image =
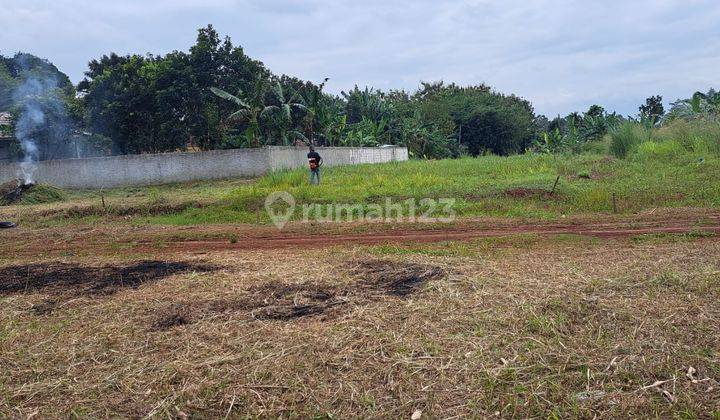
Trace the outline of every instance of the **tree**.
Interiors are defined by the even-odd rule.
[[[230,94],[218,88],[212,87],[211,90],[217,96],[231,101],[241,108],[228,117],[228,121],[238,121],[247,123],[246,137],[256,147],[261,146],[261,129],[260,122],[261,116],[265,111],[269,112],[270,107],[263,104],[263,99],[265,91],[264,86],[264,81],[259,77],[251,94],[244,99],[237,97],[242,95],[242,91],[239,91],[238,96]]]
[[[23,146],[26,157],[32,153],[34,159],[43,160],[70,156],[70,138],[73,131],[79,124],[80,116],[74,88],[67,75],[58,70],[56,66],[46,60],[27,53],[18,53],[11,57],[0,56],[0,112],[10,112],[13,116],[14,126],[12,130],[17,140],[26,145],[30,142],[33,146]]]
[[[253,92],[258,80],[267,81],[270,74],[261,63],[246,56],[241,47],[234,47],[229,37],[221,41],[217,31],[210,25],[198,31],[197,40],[188,53],[175,51],[164,56],[119,55],[111,53],[89,63],[85,78],[78,86],[84,96],[86,120],[93,131],[112,138],[116,153],[135,153],[182,150],[190,146],[205,149],[223,147],[231,129],[224,123],[224,117],[234,111],[230,103],[220,99],[210,91],[210,87],[216,87],[227,92]]]
[[[300,139],[307,143],[310,141],[299,131],[294,128],[293,110],[298,110],[302,112],[308,112],[307,108],[302,102],[302,97],[297,91],[287,98],[280,82],[276,82],[271,91],[273,93],[276,103],[268,106],[261,112],[260,117],[263,119],[271,119],[274,130],[281,140],[282,145],[290,145],[289,139]]]
[[[310,84],[302,89],[304,93],[303,97],[308,111],[303,119],[302,127],[306,138],[313,144],[333,145],[339,143],[340,132],[343,130],[346,124],[346,118],[343,114],[343,110],[344,104],[338,98],[327,95],[322,91],[329,78],[325,78],[318,86]]]
[[[651,120],[654,123],[658,122],[665,114],[665,110],[662,101],[662,96],[658,95],[647,98],[645,104],[640,106],[639,109],[640,116]]]
[[[605,114],[605,110],[602,106],[598,105],[592,105],[585,114],[585,117],[590,117],[594,118],[603,117]]]
[[[487,152],[505,155],[520,152],[529,146],[534,136],[535,115],[529,102],[513,95],[504,95],[494,92],[486,85],[461,87],[454,84],[446,85],[439,82],[434,84],[425,84],[413,96],[420,113],[420,117],[448,138],[456,138],[458,147],[466,148],[469,153],[476,155]]]
[[[663,122],[671,121],[674,119],[683,119],[687,120],[700,119],[705,119],[716,120],[720,114],[720,93],[711,88],[707,93],[699,92],[695,92],[691,98],[681,100],[671,103],[671,109],[665,116]]]

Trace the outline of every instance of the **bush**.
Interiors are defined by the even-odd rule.
[[[577,176],[582,179],[591,179],[591,174],[589,170],[588,170],[585,169],[578,172]]]

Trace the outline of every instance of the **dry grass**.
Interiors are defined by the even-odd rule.
[[[479,251],[444,255],[423,252],[424,245],[412,245],[405,253],[377,256],[378,248],[353,248],[228,252],[200,255],[143,255],[141,259],[160,259],[220,266],[218,271],[182,273],[106,295],[76,294],[59,300],[51,313],[31,310],[51,297],[43,289],[0,295],[0,415],[10,417],[200,416],[205,417],[408,417],[417,409],[428,417],[478,416],[527,417],[719,417],[720,395],[720,243],[714,238],[689,238],[685,241],[561,240],[505,241],[501,250],[478,245]],[[257,310],[280,305],[300,306],[328,300],[310,292],[325,292],[343,303],[297,317],[261,317]],[[94,255],[52,257],[53,261],[93,266],[126,265],[131,258],[120,250],[111,258]],[[367,285],[387,284],[405,273],[433,273],[402,297]],[[5,255],[2,265],[28,264],[28,260]],[[167,325],[157,324],[164,315],[178,315]]]

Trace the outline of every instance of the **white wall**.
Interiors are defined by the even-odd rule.
[[[45,161],[39,163],[35,178],[37,182],[64,188],[108,188],[121,186],[146,185],[216,179],[259,176],[270,170],[289,169],[307,166],[307,148],[283,147],[266,147],[268,148],[221,150],[203,152],[130,155],[94,158]],[[327,166],[366,163],[377,163],[407,160],[409,155],[405,147],[379,148],[338,148],[317,148]],[[0,182],[6,182],[17,177],[18,171],[16,164],[0,164]]]

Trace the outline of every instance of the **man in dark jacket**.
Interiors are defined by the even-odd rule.
[[[310,169],[310,184],[320,184],[320,167],[322,164],[322,159],[320,155],[315,151],[313,146],[309,146],[309,152],[307,155],[308,160]]]

